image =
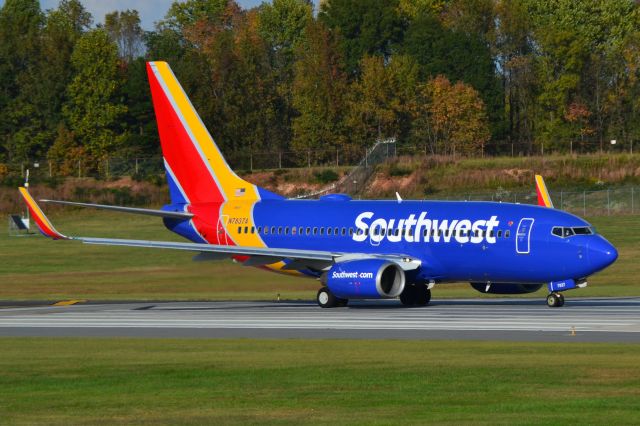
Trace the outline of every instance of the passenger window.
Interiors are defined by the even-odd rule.
[[[298,230],[299,235],[303,235],[304,231],[304,228],[303,227],[299,227]]]
[[[292,227],[291,232],[292,230],[292,235],[296,235],[297,233],[297,229],[296,227]]]
[[[346,229],[344,226],[342,229],[341,235],[344,236],[346,235]]]
[[[497,234],[497,237],[500,238],[502,237],[502,230],[499,230]]]
[[[509,238],[510,236],[510,230],[506,230],[505,233],[505,238]]]
[[[239,234],[242,233],[242,228],[239,226],[237,231]]]
[[[349,235],[352,236],[353,236],[354,232],[354,229],[353,228],[349,228]]]
[[[327,235],[331,235],[332,233],[332,228],[328,227],[330,228],[327,228]]]
[[[318,229],[319,228],[315,227],[313,229],[313,235],[317,235],[318,231]]]
[[[258,234],[261,234],[262,232],[262,228],[260,225],[257,229]]]
[[[489,236],[493,238],[494,236],[495,235],[493,230],[492,229],[489,233]]]
[[[423,231],[423,237],[426,237],[428,233],[428,231],[429,230],[425,229]]]
[[[308,227],[306,229],[306,235],[310,235],[311,231],[311,229],[312,228]]]
[[[285,235],[288,235],[289,233],[289,227],[285,227]]]
[[[264,229],[264,234],[267,235],[269,234],[269,228],[265,226]]]
[[[334,229],[334,235],[338,235],[339,233],[339,229],[340,228],[336,227]]]
[[[275,234],[276,232],[276,228],[277,227],[273,226],[271,228],[271,234]]]

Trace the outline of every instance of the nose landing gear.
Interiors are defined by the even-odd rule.
[[[553,308],[558,307],[562,307],[564,304],[564,297],[561,293],[557,292],[551,292],[547,297],[547,304],[548,306]]]

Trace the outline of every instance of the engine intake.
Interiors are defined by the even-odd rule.
[[[392,262],[380,259],[362,259],[337,263],[328,271],[323,280],[334,295],[340,298],[349,299],[380,298],[394,298],[401,294],[405,286],[405,273],[398,265]]]

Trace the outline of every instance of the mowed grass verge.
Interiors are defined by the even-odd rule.
[[[28,237],[9,237],[4,232],[0,236],[0,300],[50,300],[73,299],[108,300],[232,300],[275,300],[279,294],[282,299],[314,299],[319,283],[315,280],[285,276],[235,264],[231,261],[192,262],[193,253],[170,250],[95,246],[85,245],[78,242],[52,241],[40,236]],[[567,292],[567,297],[594,296],[640,296],[640,286],[637,279],[640,275],[640,216],[591,217],[590,222],[619,249],[620,257],[612,267],[591,278],[589,288]],[[166,230],[158,218],[90,211],[81,212],[70,210],[65,215],[57,214],[52,219],[61,232],[76,235],[159,240],[185,241]],[[460,297],[493,297],[476,293],[468,284],[438,285],[433,292],[433,298]],[[545,297],[545,288],[530,296]]]
[[[416,341],[272,340],[76,339],[0,338],[0,412],[3,424],[303,424],[315,423],[402,424],[438,423],[457,424],[636,424],[640,421],[640,345]]]

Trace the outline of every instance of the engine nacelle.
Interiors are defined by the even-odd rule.
[[[483,293],[496,294],[523,294],[535,292],[541,288],[544,284],[529,284],[507,283],[492,283],[487,291],[487,283],[469,283],[473,288],[479,292]]]
[[[387,260],[377,259],[362,259],[337,263],[329,270],[323,280],[334,295],[340,298],[349,299],[382,298],[394,298],[401,294],[405,286],[405,272],[396,264]]]

